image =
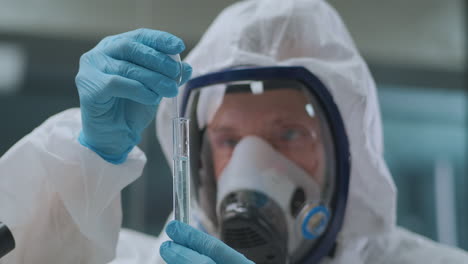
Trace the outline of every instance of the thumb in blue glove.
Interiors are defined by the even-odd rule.
[[[162,244],[160,248],[161,257],[169,264],[190,264],[194,263],[217,264],[254,264],[254,262],[248,260],[245,256],[231,248],[221,241],[199,230],[178,221],[172,221],[167,225],[166,232],[173,241],[167,241]]]

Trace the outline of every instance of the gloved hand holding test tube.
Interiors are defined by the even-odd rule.
[[[189,119],[180,116],[179,108],[176,95],[176,97],[172,98],[173,110],[173,117],[172,121],[173,131],[173,202],[175,219],[184,223],[189,224],[190,214],[190,171],[189,166],[190,162],[189,155]],[[174,59],[179,62],[181,75],[180,73],[178,84],[180,84],[182,80],[182,72],[183,68],[179,54],[170,56]]]

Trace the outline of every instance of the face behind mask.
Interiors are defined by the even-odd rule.
[[[218,181],[217,206],[217,213],[220,220],[220,231],[221,239],[257,263],[287,263],[289,256],[299,253],[305,244],[310,244],[322,233],[326,226],[329,218],[329,211],[326,207],[321,205],[321,188],[315,181],[313,176],[309,174],[271,147],[267,142],[258,137],[250,136],[243,139],[236,145],[230,161],[222,173]]]
[[[280,67],[250,68],[246,67],[209,74],[194,79],[187,84],[182,111],[185,117],[191,119],[190,127],[191,141],[190,149],[192,157],[200,157],[190,161],[194,199],[193,203],[196,226],[217,237],[256,263],[315,263],[332,250],[342,223],[346,201],[349,175],[347,143],[340,117],[331,97],[318,79],[302,67]]]

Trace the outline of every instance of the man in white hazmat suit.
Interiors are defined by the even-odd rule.
[[[168,55],[180,53],[184,48],[181,40],[167,33],[151,30],[138,30],[106,38],[82,57],[76,81],[82,109],[71,109],[52,117],[12,147],[0,160],[0,221],[10,228],[17,248],[0,260],[0,264],[45,263],[227,263],[373,263],[468,263],[468,255],[463,251],[446,247],[395,226],[396,190],[382,156],[382,131],[375,86],[365,63],[358,53],[345,27],[336,13],[328,4],[319,0],[297,1],[261,0],[236,3],[222,12],[187,58],[182,71]],[[194,68],[193,77],[179,93],[185,116],[191,118],[192,164],[194,194],[192,227],[171,221],[159,238],[121,229],[120,191],[140,175],[146,162],[145,155],[136,147],[142,130],[151,122],[159,105],[157,120],[158,137],[169,160],[171,156],[171,106],[161,98],[177,94],[177,80],[181,73],[185,84],[191,73],[190,65]]]

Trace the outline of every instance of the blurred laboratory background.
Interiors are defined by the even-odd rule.
[[[385,156],[399,191],[398,208],[398,224],[438,241],[468,250],[467,100],[466,31],[468,9],[463,0],[366,0],[354,1],[334,0],[330,3],[340,12],[373,74],[377,83],[385,133]],[[194,1],[172,0],[0,0],[0,116],[1,120],[0,155],[51,115],[79,104],[74,82],[80,55],[90,49],[104,36],[143,27],[168,31],[183,38],[189,50],[194,46],[210,23],[222,9],[235,1],[231,0],[202,0]],[[155,137],[154,125],[150,125],[140,146],[147,153],[149,161],[141,178],[123,191],[124,226],[155,235],[159,232],[172,206],[172,177]]]

